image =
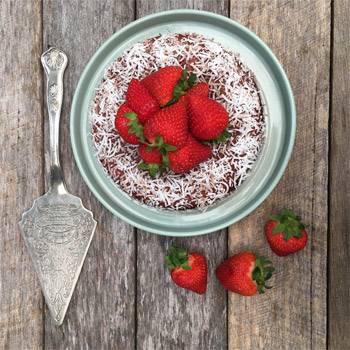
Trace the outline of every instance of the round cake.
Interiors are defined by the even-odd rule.
[[[228,50],[214,40],[197,34],[187,33],[183,34],[163,34],[133,45],[108,66],[98,87],[92,104],[90,117],[92,138],[97,158],[110,178],[118,187],[132,198],[143,204],[154,208],[176,210],[195,209],[204,210],[237,189],[248,176],[261,152],[264,140],[266,117],[262,103],[261,95],[253,73],[241,61],[239,55]],[[197,76],[198,82],[205,82],[209,84],[210,91],[209,95],[224,106],[229,114],[229,124],[228,129],[230,136],[226,142],[213,145],[213,156],[185,174],[176,174],[169,170],[153,179],[147,172],[138,168],[140,160],[136,145],[126,144],[115,129],[114,121],[117,110],[124,102],[129,83],[133,79],[141,79],[164,66],[181,66]]]

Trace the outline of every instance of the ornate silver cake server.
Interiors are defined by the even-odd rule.
[[[67,56],[60,49],[51,48],[41,55],[41,61],[45,71],[47,80],[47,105],[49,117],[50,141],[50,175],[48,192],[34,201],[32,208],[25,212],[19,224],[28,250],[39,278],[43,293],[50,312],[56,324],[61,325],[65,315],[96,227],[96,223],[91,212],[83,207],[81,199],[68,193],[64,182],[59,159],[59,124],[63,95],[63,76],[67,63]]]

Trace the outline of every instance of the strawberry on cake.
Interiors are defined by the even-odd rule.
[[[108,67],[97,90],[91,110],[92,135],[98,159],[115,184],[135,200],[154,208],[180,210],[197,208],[204,210],[237,189],[247,177],[260,153],[264,141],[265,119],[260,93],[252,73],[240,60],[239,56],[227,50],[214,41],[196,34],[166,34],[148,39],[129,48]]]

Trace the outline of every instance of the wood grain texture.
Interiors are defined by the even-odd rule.
[[[272,49],[284,66],[293,87],[296,102],[298,123],[296,142],[292,158],[283,179],[268,200],[246,219],[231,227],[229,234],[229,250],[231,254],[246,248],[252,249],[258,253],[269,257],[276,264],[277,272],[272,282],[274,289],[261,296],[245,298],[229,293],[229,349],[326,349],[326,285],[327,268],[326,264],[327,248],[327,179],[329,90],[330,28],[330,1],[261,1],[231,2],[231,16],[257,33]],[[263,226],[269,212],[283,208],[288,207],[301,215],[308,227],[310,237],[306,251],[284,258],[279,258],[270,251],[263,234]]]
[[[78,173],[70,147],[68,119],[72,96],[83,67],[101,42],[135,17],[135,0],[79,1],[50,0],[16,1],[0,0],[0,75],[0,228],[0,349],[162,349],[301,349],[326,349],[327,176],[330,37],[330,0],[231,1],[231,17],[254,30],[271,47],[286,69],[294,91],[298,113],[298,129],[295,149],[285,177],[266,202],[248,218],[229,228],[229,249],[231,254],[247,247],[271,258],[277,267],[273,290],[262,296],[247,299],[230,293],[227,312],[227,295],[214,278],[214,269],[227,253],[227,235],[225,231],[195,238],[171,239],[139,231],[136,240],[133,228],[112,216],[94,199]],[[43,50],[42,38],[45,46],[56,45],[67,53],[70,61],[65,77],[65,97],[62,118],[61,152],[65,176],[71,192],[82,197],[84,205],[94,212],[98,227],[63,326],[56,329],[43,305],[40,288],[18,228],[18,221],[23,210],[31,206],[33,200],[44,192],[43,171],[43,133],[48,142],[47,114],[43,127],[42,100],[42,72],[39,58]],[[348,158],[349,140],[349,96],[350,88],[349,5],[347,0],[334,0],[332,127],[331,131],[330,214],[329,349],[347,349],[350,342],[350,283],[347,275],[350,256],[348,207],[350,200],[346,181],[350,166]],[[282,259],[272,254],[264,239],[262,228],[268,213],[286,205],[304,217],[311,237],[306,251]],[[163,264],[164,253],[172,242],[203,253],[208,257],[210,271],[208,290],[205,296],[189,293],[175,286]],[[177,8],[197,8],[228,15],[228,0],[207,1],[203,0],[136,0],[137,17],[163,10]]]
[[[224,289],[220,287],[216,281],[214,273],[215,268],[226,255],[227,249],[226,231],[198,237],[188,238],[172,238],[162,237],[139,231],[138,233],[137,286],[137,318],[138,322],[137,331],[137,348],[142,350],[171,349],[197,349],[195,350],[227,349],[227,320],[226,307],[227,295]],[[205,295],[199,295],[177,287],[171,280],[169,272],[164,265],[164,257],[171,243],[201,253],[207,258],[209,271],[208,278],[208,288]]]
[[[135,323],[134,305],[135,293],[135,245],[133,228],[114,217],[96,201],[84,183],[75,165],[70,147],[69,130],[69,114],[73,93],[79,77],[85,65],[98,46],[115,31],[134,19],[134,1],[72,1],[60,1],[44,1],[43,10],[44,46],[50,45],[59,47],[67,53],[69,62],[65,75],[64,86],[65,93],[61,124],[61,148],[63,168],[69,190],[82,198],[84,205],[92,211],[98,223],[96,232],[75,291],[63,327],[57,328],[53,325],[48,311],[46,311],[45,334],[45,348],[50,349],[134,349]],[[47,127],[45,133],[47,139]]]
[[[0,63],[0,174],[0,225],[1,229],[0,248],[0,349],[38,349],[42,348],[43,330],[42,308],[43,301],[38,281],[19,231],[18,223],[23,211],[31,207],[33,200],[41,195],[43,190],[43,182],[42,169],[43,165],[42,130],[42,91],[41,70],[39,57],[42,49],[41,20],[41,8],[40,1],[22,2],[0,1],[0,48],[1,52]]]
[[[137,17],[142,17],[149,14],[162,11],[176,9],[197,9],[212,12],[228,16],[229,4],[229,0],[209,0],[211,1],[203,0],[157,0],[153,1],[143,0],[136,0],[136,11]]]
[[[137,258],[137,348],[142,350],[171,349],[190,349],[201,350],[212,349],[219,350],[227,348],[227,294],[218,284],[215,279],[214,272],[215,267],[227,254],[227,232],[223,231],[209,235],[190,238],[175,239],[156,236],[139,230],[137,238],[138,253]],[[207,293],[202,296],[180,289],[171,282],[169,273],[164,265],[164,257],[168,247],[172,243],[204,253],[209,263],[209,280]],[[137,15],[140,17],[153,12],[177,8],[194,8],[210,10],[224,15],[228,15],[228,1],[137,1]]]
[[[348,180],[350,172],[350,164],[349,155],[350,141],[349,137],[350,129],[350,104],[349,100],[350,90],[349,74],[350,70],[350,26],[349,22],[350,10],[349,2],[345,0],[335,0],[333,4],[333,22],[334,26],[333,35],[332,90],[331,144],[330,151],[330,225],[329,288],[329,349],[334,350],[349,348],[350,340],[349,326],[350,322],[350,281],[348,277],[350,272],[350,243],[349,239],[350,229],[350,218],[349,214],[350,196]]]

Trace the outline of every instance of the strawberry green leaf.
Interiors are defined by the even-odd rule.
[[[167,104],[164,105],[163,108],[166,107],[170,106],[179,100],[179,98],[174,98],[176,97],[172,98],[169,102],[168,100]]]
[[[285,208],[281,211],[281,215],[284,216],[292,218],[297,220],[298,218],[294,213],[289,210]]]
[[[162,155],[164,156],[167,155],[167,152],[165,148],[160,148],[159,151],[161,154]]]
[[[285,227],[284,224],[280,223],[278,224],[273,228],[272,233],[274,234],[281,233],[285,231]]]
[[[169,256],[165,256],[165,264],[169,267],[167,268],[174,269],[176,267],[171,260]]]
[[[297,238],[301,238],[302,236],[301,232],[298,232],[294,231],[293,236]]]
[[[138,168],[141,170],[148,170],[148,164],[144,163],[146,162],[142,162],[138,164]]]
[[[305,225],[301,221],[300,217],[299,217],[287,209],[283,209],[278,215],[271,215],[268,217],[272,220],[277,222],[277,224],[272,231],[272,234],[282,233],[285,240],[287,241],[293,237],[298,238],[302,238],[302,232],[305,228]]]
[[[164,171],[169,167],[169,163],[168,152],[172,151],[176,151],[176,147],[172,145],[164,143],[163,137],[159,135],[158,134],[155,138],[154,142],[150,144],[148,144],[147,149],[154,149],[154,148],[158,150],[162,156],[162,163],[160,167],[159,167],[157,171],[163,172]]]
[[[157,174],[160,170],[160,168],[159,164],[149,163],[142,162],[138,164],[138,168],[142,170],[148,171],[151,177],[154,178],[155,178]]]
[[[183,68],[182,74],[180,78],[179,83],[185,81],[187,77],[188,72],[186,68],[184,70]]]
[[[186,95],[188,89],[192,87],[195,83],[197,78],[195,74],[190,74],[189,78],[187,69],[183,69],[181,76],[174,88],[173,91],[173,98],[169,101],[163,106],[161,106],[162,108],[167,107],[173,104],[178,101],[181,96]]]
[[[172,260],[175,265],[176,266],[180,266],[182,265],[179,258],[175,255],[172,257]]]
[[[157,146],[162,145],[164,142],[162,137],[163,136],[157,135],[155,139],[155,142]]]
[[[182,259],[186,259],[187,261],[187,254],[186,250],[182,249],[178,249],[177,252],[179,258]]]
[[[184,94],[184,86],[180,85],[176,85],[173,91],[173,96],[178,97],[179,97]]]
[[[191,268],[188,263],[188,253],[185,249],[174,246],[171,246],[169,249],[168,254],[165,258],[165,262],[166,264],[171,270],[177,267],[180,267],[186,270],[190,270]]]
[[[168,155],[163,155],[162,158],[162,166],[164,166],[164,168],[170,167],[169,166],[169,159]]]
[[[255,268],[254,269],[252,274],[253,280],[257,281],[259,279],[260,273],[259,269]]]
[[[155,178],[159,170],[159,165],[157,164],[151,164],[153,163],[149,164],[149,173],[152,178]]]
[[[229,139],[231,135],[229,131],[226,128],[216,139],[209,141],[205,141],[202,143],[209,145],[213,145],[218,144],[224,142],[225,142]]]
[[[128,112],[123,115],[128,119],[129,119],[128,126],[129,126],[128,131],[131,134],[135,134],[138,139],[142,142],[146,141],[145,140],[144,135],[144,129],[142,125],[143,124],[140,124],[136,113],[132,112]]]
[[[126,112],[124,115],[125,117],[131,120],[138,120],[137,114],[133,112]]]
[[[182,264],[181,263],[181,267],[185,270],[191,270],[191,268],[188,264],[187,262]]]
[[[266,285],[266,281],[270,279],[275,269],[272,266],[272,265],[271,261],[263,257],[256,257],[255,266],[252,275],[253,280],[256,282],[257,288],[259,293],[264,293],[265,288],[269,289],[270,287]]]
[[[218,143],[225,142],[228,140],[231,135],[226,128],[218,137],[215,141]]]
[[[187,81],[188,85],[190,86],[188,87],[192,87],[195,83],[197,79],[197,76],[196,75],[192,73],[189,77]]]
[[[176,151],[177,149],[177,147],[169,144],[164,144],[164,149],[169,152],[170,151]]]

